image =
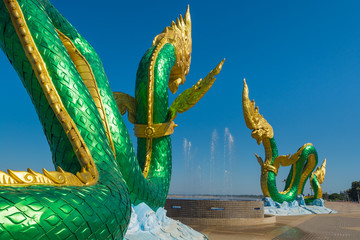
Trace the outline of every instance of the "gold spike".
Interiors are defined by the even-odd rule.
[[[184,16],[185,21],[186,25],[191,24],[191,20],[190,13],[189,5],[188,4],[186,12]]]
[[[322,168],[324,169],[325,172],[326,164],[326,158],[325,158],[321,167]]]
[[[26,175],[28,175],[28,172],[15,171],[8,169],[7,170],[10,176],[16,180],[17,182],[22,183],[28,183],[30,182],[23,180],[27,178]]]
[[[181,14],[180,15],[180,22],[183,26],[184,23],[184,20]]]
[[[261,157],[256,154],[255,155],[256,157],[258,162],[260,165],[262,167],[264,163]]]
[[[64,175],[59,174],[58,172],[54,172],[48,171],[44,168],[42,169],[44,174],[44,175],[50,179],[50,180],[56,184],[64,185],[66,184],[66,180],[64,176]]]
[[[321,166],[322,167],[317,167],[317,169],[314,173],[314,175],[316,175],[318,180],[320,184],[322,184],[325,178],[326,170],[326,159],[325,159]]]

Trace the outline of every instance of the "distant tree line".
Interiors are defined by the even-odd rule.
[[[342,192],[338,193],[334,193],[330,194],[326,193],[323,193],[323,198],[324,200],[333,201],[354,201],[359,202],[360,190],[360,181],[356,181],[352,182],[351,188]]]
[[[354,181],[353,183],[352,181],[352,185],[351,189],[348,189],[347,192],[351,201],[357,201],[359,202],[360,186],[360,181]]]

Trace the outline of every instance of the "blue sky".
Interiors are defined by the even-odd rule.
[[[250,92],[250,98],[255,100],[261,112],[273,127],[280,154],[291,154],[308,141],[313,143],[318,151],[320,164],[327,157],[327,170],[323,190],[332,193],[349,188],[352,181],[359,180],[359,158],[357,142],[359,137],[360,99],[358,93],[360,89],[360,20],[358,12],[360,3],[356,1],[339,2],[335,1],[231,1],[208,1],[204,3],[197,1],[107,1],[104,5],[97,1],[51,1],[59,10],[95,48],[102,60],[113,91],[121,91],[134,95],[135,76],[138,64],[142,56],[151,45],[152,39],[181,14],[185,12],[187,4],[190,4],[193,27],[193,51],[191,68],[185,84],[179,88],[179,93],[192,86],[199,78],[203,78],[222,58],[226,58],[223,69],[213,87],[195,107],[177,117],[176,122],[179,126],[173,136],[173,174],[170,193],[183,193],[260,194],[260,168],[253,154],[265,155],[262,146],[258,146],[244,123],[241,104],[242,80],[246,77]],[[0,122],[1,135],[0,140],[0,169],[24,170],[29,167],[38,170],[42,168],[53,169],[50,152],[34,109],[25,90],[5,55],[0,52],[0,68],[2,84],[0,95],[2,106]],[[279,187],[288,172],[288,168],[281,168],[278,178]]]

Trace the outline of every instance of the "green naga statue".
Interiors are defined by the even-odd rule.
[[[271,126],[259,112],[258,106],[255,109],[255,102],[249,100],[249,92],[247,84],[244,79],[244,86],[242,98],[243,112],[246,125],[252,131],[251,136],[256,140],[259,146],[262,142],[265,150],[265,161],[255,154],[258,161],[261,167],[261,188],[264,196],[272,198],[276,202],[292,201],[295,200],[296,196],[303,193],[306,181],[310,178],[310,184],[314,192],[314,196],[309,197],[305,197],[306,204],[314,200],[322,197],[321,183],[322,184],[325,176],[326,158],[321,167],[317,167],[316,172],[314,170],[318,163],[318,159],[317,152],[313,145],[309,143],[304,145],[293,155],[278,155],[278,151],[274,136],[273,130]],[[278,191],[276,183],[276,177],[280,166],[291,166],[289,174],[287,178],[284,191],[280,192]]]
[[[152,47],[147,50],[140,63],[137,73],[135,98],[122,93],[113,93],[110,88],[101,61],[92,47],[58,11],[46,0],[1,0],[0,5],[0,44],[22,81],[29,94],[37,112],[52,153],[52,159],[57,171],[44,170],[42,174],[33,170],[0,172],[0,239],[122,239],[127,229],[131,212],[131,203],[135,205],[144,202],[155,210],[164,205],[168,192],[171,174],[171,135],[176,125],[173,121],[178,113],[188,110],[209,90],[222,67],[223,61],[203,79],[180,95],[169,108],[168,103],[168,88],[175,93],[179,85],[184,83],[189,70],[191,55],[191,23],[189,10],[154,39]],[[135,133],[138,138],[137,157],[121,115],[128,111],[130,122],[135,123]]]

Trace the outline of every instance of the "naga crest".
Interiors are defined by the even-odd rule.
[[[243,98],[243,110],[245,122],[247,127],[252,130],[251,136],[256,140],[259,145],[260,145],[264,138],[272,138],[274,134],[273,132],[273,128],[259,112],[259,108],[255,106],[255,102],[254,100],[250,101],[249,96],[249,91],[245,79],[244,80],[244,84],[242,100]]]
[[[163,32],[156,36],[153,41],[153,46],[157,45],[160,41],[164,41],[172,44],[175,48],[176,62],[171,71],[169,81],[169,88],[173,94],[177,91],[179,85],[183,84],[185,81],[185,77],[189,72],[190,65],[191,61],[192,43],[191,34],[191,22],[189,6],[188,5],[184,18],[180,15],[176,22],[172,21],[171,26],[166,27]]]

